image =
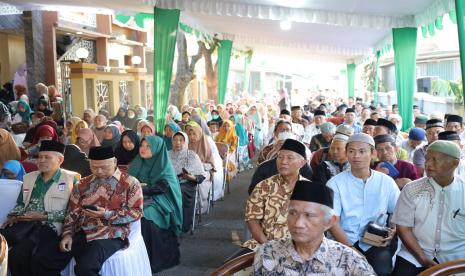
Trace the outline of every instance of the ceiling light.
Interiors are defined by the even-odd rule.
[[[292,25],[292,22],[288,20],[284,20],[280,22],[280,26],[281,30],[282,30],[286,31],[291,29]]]
[[[77,30],[76,34],[80,35],[84,33],[80,31],[78,31]]]

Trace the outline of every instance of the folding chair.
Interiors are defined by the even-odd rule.
[[[223,181],[223,193],[224,191],[227,184],[227,193],[230,194],[230,185],[228,178],[229,174],[227,166],[229,147],[227,144],[218,142],[217,141],[216,145],[218,149],[220,157],[222,158],[223,162],[223,176],[224,174]]]

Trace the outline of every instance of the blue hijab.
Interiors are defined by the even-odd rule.
[[[16,175],[15,179],[21,181],[23,181],[23,177],[26,173],[22,165],[19,161],[15,160],[10,160],[6,162],[5,162],[3,166],[3,169],[0,176],[0,179],[9,179],[6,175],[4,171],[5,170],[7,170],[11,172]]]
[[[181,131],[181,128],[175,122],[171,122],[167,124],[166,123],[165,128],[168,127],[174,132],[172,133],[176,133]],[[163,139],[165,143],[167,150],[172,150],[172,137],[164,136],[163,135]]]

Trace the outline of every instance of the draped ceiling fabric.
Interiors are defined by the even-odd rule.
[[[417,32],[417,28],[393,28],[393,41],[395,65],[396,86],[397,90],[397,97],[399,112],[403,120],[402,130],[406,130],[411,127],[413,120],[412,116],[413,98],[416,76],[416,52]]]
[[[165,118],[169,97],[169,92],[172,74],[172,69],[175,50],[177,32],[178,28],[180,11],[175,9],[171,10],[156,8],[154,8],[154,22],[155,26],[154,41],[154,85],[154,122],[157,132],[163,133],[165,122]]]

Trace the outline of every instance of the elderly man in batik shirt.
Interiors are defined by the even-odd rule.
[[[75,272],[78,276],[98,275],[104,262],[117,251],[128,246],[128,239],[131,223],[140,219],[143,211],[143,200],[142,191],[139,181],[135,178],[119,171],[116,160],[111,147],[92,147],[89,153],[90,167],[93,174],[81,180],[72,192],[69,205],[69,211],[64,224],[60,249],[65,252],[71,251],[76,261]]]
[[[23,186],[18,198],[16,207],[9,213],[7,222],[5,224],[6,228],[0,231],[5,237],[11,249],[9,253],[9,268],[12,276],[21,275],[58,275],[66,266],[69,261],[69,255],[61,253],[58,249],[63,222],[65,218],[69,198],[74,185],[80,180],[80,174],[59,168],[64,160],[65,145],[59,142],[46,140],[41,142],[38,157],[38,171],[25,174]]]
[[[277,162],[278,174],[264,180],[257,185],[250,196],[246,204],[245,219],[253,238],[245,242],[242,246],[248,249],[243,251],[246,253],[256,249],[257,245],[268,241],[285,237],[288,233],[286,222],[287,209],[292,191],[296,182],[300,178],[299,171],[305,164],[306,160],[305,146],[301,143],[292,139],[287,139],[284,143],[279,152],[276,162]]]
[[[401,192],[392,220],[397,226],[397,231],[402,242],[402,247],[397,256],[396,263],[393,275],[416,275],[422,271],[439,263],[461,259],[465,259],[465,181],[459,177],[454,176],[454,172],[459,163],[460,155],[460,147],[455,143],[450,141],[438,140],[428,146],[425,157],[425,171],[427,176],[407,184]]]
[[[291,237],[270,241],[260,246],[255,256],[254,265],[254,275],[258,276],[277,275],[332,275],[336,276],[343,275],[376,275],[364,256],[347,246],[335,241],[325,238],[324,232],[336,223],[336,217],[332,208],[333,204],[333,191],[324,185],[316,185],[308,181],[297,181],[290,200],[287,218],[287,223]]]

